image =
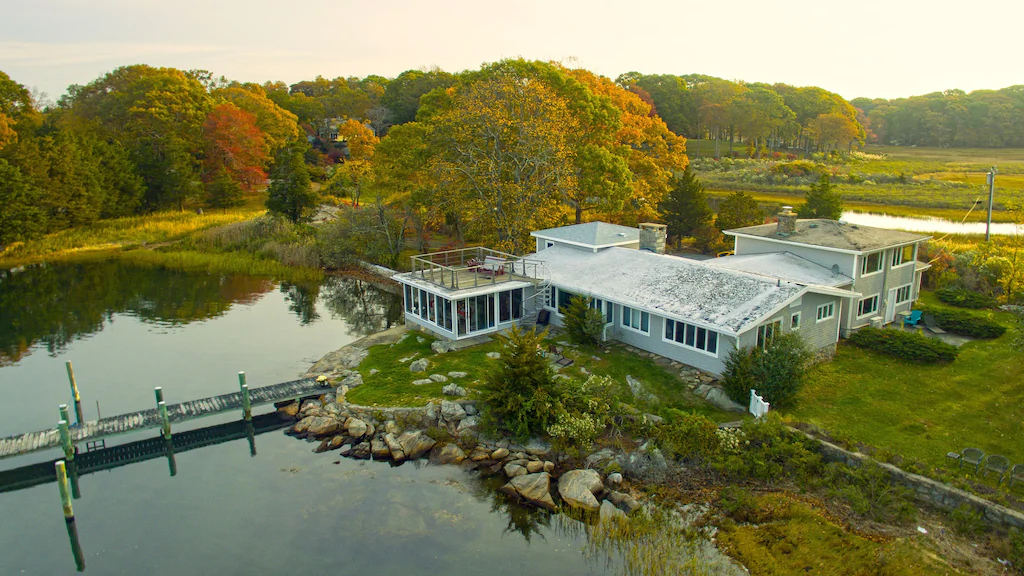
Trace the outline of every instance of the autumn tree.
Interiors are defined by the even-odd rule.
[[[205,146],[205,156],[203,162],[204,183],[208,184],[225,173],[236,182],[243,191],[251,192],[267,178],[264,168],[269,158],[269,148],[263,133],[256,124],[256,117],[252,114],[228,102],[214,106],[203,125],[203,135]]]
[[[720,230],[726,230],[761,224],[764,222],[764,214],[757,202],[750,196],[742,192],[734,192],[720,204],[716,221],[716,227]]]
[[[826,153],[833,150],[849,148],[857,141],[860,134],[859,128],[855,119],[836,113],[820,114],[809,124],[808,133]]]
[[[812,185],[806,195],[804,204],[798,208],[797,212],[800,218],[821,218],[833,220],[839,220],[843,212],[843,204],[841,196],[835,188],[827,174],[822,174],[818,182]]]
[[[296,115],[282,108],[266,96],[265,89],[255,84],[233,85],[214,91],[213,96],[221,99],[232,104],[254,116],[256,125],[263,134],[271,154],[275,154],[278,150],[289,142],[299,137],[300,132]]]
[[[304,140],[296,140],[280,150],[276,156],[270,176],[271,180],[266,203],[268,210],[282,214],[294,223],[304,222],[311,217],[318,204],[318,197],[312,189],[309,173],[304,160],[305,153],[309,146]]]
[[[681,175],[673,178],[672,183],[672,189],[667,197],[659,206],[668,229],[668,234],[676,238],[693,235],[695,230],[710,225],[714,217],[714,213],[709,206],[703,185],[688,166]]]

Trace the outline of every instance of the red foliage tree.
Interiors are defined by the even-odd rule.
[[[223,103],[216,106],[208,115],[203,126],[203,135],[205,144],[204,179],[209,184],[222,169],[248,193],[266,180],[265,167],[269,159],[269,146],[263,133],[257,126],[255,116],[230,103]]]

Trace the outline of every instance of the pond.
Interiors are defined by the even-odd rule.
[[[490,484],[457,468],[361,462],[312,452],[313,445],[287,436],[279,428],[175,454],[172,460],[159,457],[79,476],[80,498],[73,501],[86,572],[97,574],[480,574],[520,574],[526,571],[563,574],[602,574],[614,572],[615,565],[582,557],[581,531],[566,528],[569,521],[511,503]],[[321,283],[291,284],[244,276],[199,274],[126,266],[112,261],[70,265],[43,265],[0,272],[0,437],[54,426],[58,406],[71,398],[64,361],[73,361],[87,419],[151,407],[154,386],[162,386],[169,403],[235,391],[237,370],[245,370],[251,387],[294,379],[325,353],[400,321],[401,303],[395,295],[363,281],[330,276]],[[76,569],[54,482],[24,488],[0,484],[0,574],[71,574]],[[0,461],[0,475],[60,457],[54,450]],[[176,433],[228,424],[239,416],[222,415],[175,428]],[[112,439],[107,445],[133,442],[157,436],[150,432]]]
[[[851,224],[903,230],[914,232],[944,234],[984,234],[986,226],[985,222],[970,222],[962,223],[939,218],[929,217],[916,218],[892,216],[888,215],[847,211],[843,213],[842,220]],[[991,228],[991,235],[1015,235],[1024,232],[1020,227],[1013,223],[992,223]]]

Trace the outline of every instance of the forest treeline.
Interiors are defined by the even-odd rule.
[[[735,82],[707,76],[623,74],[615,80],[552,63],[507,60],[455,74],[437,70],[410,70],[393,79],[374,76],[257,84],[228,81],[201,70],[185,71],[141,65],[121,67],[84,86],[73,85],[58,102],[44,106],[23,86],[0,71],[0,246],[100,219],[167,209],[234,206],[270,182],[268,206],[297,222],[308,218],[324,194],[376,205],[377,228],[392,236],[398,227],[419,231],[441,228],[460,239],[485,239],[510,250],[520,247],[528,230],[599,217],[628,224],[656,217],[674,176],[687,167],[685,136],[715,139],[717,155],[731,151],[755,157],[780,150],[795,152],[844,150],[872,141],[941,145],[1023,145],[1024,93],[1018,87],[967,94],[954,92],[889,101],[859,99],[852,102],[822,88]],[[310,189],[310,181],[322,183],[320,197]]]

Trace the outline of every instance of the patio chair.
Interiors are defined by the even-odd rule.
[[[944,334],[947,332],[939,327],[936,322],[933,315],[929,314],[923,314],[922,318],[923,318],[924,323],[928,330],[935,334]]]
[[[562,349],[553,344],[549,346],[548,351],[554,356],[554,360],[555,364],[563,367],[567,367],[572,365],[574,361],[562,355]]]
[[[977,473],[985,456],[984,452],[976,448],[966,448],[961,451],[962,455],[960,461],[961,466],[965,463],[970,464],[975,466],[976,473]]]
[[[913,310],[908,318],[904,319],[904,325],[908,325],[917,326],[923,315],[923,312],[920,310]]]
[[[1016,464],[1011,470],[1009,477],[1009,486],[1012,487],[1015,482],[1024,482],[1024,464]]]
[[[983,475],[986,476],[990,472],[994,472],[998,474],[998,483],[1001,483],[1009,466],[1009,461],[1005,457],[998,455],[990,455],[985,463]]]
[[[547,326],[550,321],[550,311],[546,309],[542,309],[538,314],[536,325],[539,326]]]

